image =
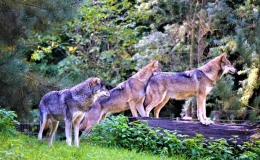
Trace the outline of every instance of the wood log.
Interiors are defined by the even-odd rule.
[[[201,134],[206,138],[210,140],[211,136],[213,140],[216,139],[224,138],[229,142],[231,142],[234,137],[237,137],[236,140],[238,144],[240,144],[246,141],[251,141],[255,137],[260,137],[260,123],[256,123],[252,124],[251,123],[239,124],[216,124],[204,125],[199,122],[187,121],[183,121],[181,120],[177,121],[172,119],[166,118],[159,118],[139,117],[129,117],[129,122],[139,120],[143,122],[147,121],[148,125],[155,128],[159,127],[163,129],[167,129],[168,130],[173,131],[177,130],[179,134],[186,135],[190,136],[188,137],[192,137],[197,134]]]

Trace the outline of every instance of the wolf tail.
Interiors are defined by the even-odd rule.
[[[144,108],[146,108],[151,102],[151,97],[148,95],[146,95],[144,102]]]
[[[146,93],[145,100],[144,101],[144,105],[143,103],[145,109],[152,101],[152,96],[148,93],[150,92]]]
[[[46,135],[48,132],[50,128],[50,121],[47,117],[47,113],[44,110],[45,107],[43,103],[42,102],[41,100],[39,107],[40,117],[40,128],[38,136],[38,139],[41,140],[43,135]]]

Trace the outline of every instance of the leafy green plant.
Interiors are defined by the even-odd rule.
[[[8,111],[4,109],[0,109],[0,132],[6,132],[4,133],[14,134],[16,132],[15,127],[19,124],[17,120],[16,122],[15,118],[17,118],[17,116],[14,111]]]
[[[205,138],[201,134],[197,134],[196,137],[188,138],[187,138],[183,140],[185,148],[185,153],[191,157],[191,159],[196,159],[196,157],[201,156],[205,153],[205,146],[204,148],[205,143],[204,142]]]
[[[141,121],[128,122],[127,117],[126,117],[120,115],[116,117],[112,116],[106,119],[99,124],[94,127],[91,134],[86,139],[92,143],[107,146],[114,146],[126,148],[131,150],[142,151],[149,151],[155,154],[165,157],[165,156],[180,155],[184,154],[190,159],[197,159],[201,158],[206,159],[220,160],[225,159],[256,159],[260,157],[260,148],[259,150],[260,142],[258,141],[250,142],[246,142],[243,144],[238,145],[236,142],[236,138],[233,138],[232,143],[228,143],[226,139],[221,139],[213,140],[212,138],[208,139],[204,138],[202,134],[198,134],[194,137],[188,137],[184,135],[180,135],[177,131],[172,132],[172,131],[165,130],[158,128],[153,128],[149,127],[147,123],[139,122]]]
[[[234,155],[233,150],[234,149],[233,146],[229,146],[229,145],[226,140],[227,139],[218,139],[220,140],[215,140],[207,144],[206,149],[209,155],[214,159],[222,159],[220,158],[227,159],[232,159]]]
[[[141,20],[146,17],[145,14],[140,15],[136,13],[135,2],[126,0],[120,1],[103,0],[98,3],[94,4],[90,1],[85,2],[84,5],[79,8],[79,14],[74,20],[69,22],[61,27],[58,35],[38,35],[38,39],[41,43],[36,43],[32,49],[33,51],[28,60],[31,65],[31,70],[35,72],[40,72],[48,77],[56,76],[56,79],[61,79],[62,86],[67,88],[76,84],[89,77],[97,76],[106,81],[108,85],[113,87],[127,78],[134,70],[135,63],[132,62],[131,57],[135,51],[133,45],[137,43],[140,38],[140,29],[137,28],[142,26]],[[63,82],[70,81],[67,83]]]

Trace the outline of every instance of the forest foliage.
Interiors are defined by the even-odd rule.
[[[228,118],[235,119],[248,119],[255,120],[259,119],[260,107],[260,91],[259,87],[260,81],[259,75],[260,61],[260,25],[259,2],[254,0],[241,0],[237,1],[225,0],[212,1],[182,0],[88,0],[78,4],[79,8],[72,8],[74,12],[73,19],[64,21],[56,19],[54,25],[42,27],[52,32],[41,32],[37,29],[28,31],[26,37],[18,35],[17,40],[12,43],[2,43],[0,59],[0,106],[16,111],[19,119],[24,120],[31,116],[31,109],[37,109],[40,99],[46,92],[70,87],[92,76],[98,76],[105,82],[108,87],[112,88],[129,77],[153,59],[159,59],[163,71],[174,72],[188,70],[202,65],[210,59],[225,51],[230,61],[239,71],[237,75],[226,75],[217,84],[215,88],[207,98],[208,108],[226,113],[229,109],[236,112]],[[181,103],[171,100],[161,112],[161,116],[179,116],[179,111],[182,107]],[[50,4],[51,6],[62,7],[55,4]],[[30,10],[34,6],[27,6]]]
[[[148,122],[142,121],[144,122],[137,121],[129,122],[127,117],[120,115],[107,118],[99,124],[94,127],[92,133],[87,137],[87,141],[96,144],[103,146],[125,148],[131,150],[136,150],[137,152],[141,152],[148,151],[154,154],[167,157],[171,157],[177,155],[185,155],[188,159],[192,160],[201,159],[210,159],[217,160],[228,159],[232,160],[239,159],[260,159],[260,141],[256,138],[251,141],[241,143],[237,143],[239,138],[235,136],[229,139],[223,139],[225,138],[218,139],[210,138],[206,138],[201,134],[197,134],[193,137],[189,137],[188,135],[184,135],[180,132],[176,131],[170,131],[165,129],[159,128],[152,128],[148,126]]]

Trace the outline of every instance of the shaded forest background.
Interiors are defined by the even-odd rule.
[[[1,0],[0,6],[0,107],[16,111],[19,121],[34,119],[38,112],[37,108],[41,97],[47,92],[71,87],[92,76],[98,76],[105,82],[108,88],[112,88],[129,77],[152,60],[159,59],[163,71],[168,72],[182,71],[195,68],[204,64],[210,59],[225,51],[230,61],[239,71],[237,75],[227,75],[222,78],[207,98],[208,115],[212,111],[219,111],[224,119],[260,120],[260,80],[259,76],[260,60],[260,2],[256,0],[128,0],[59,0],[55,1],[47,0],[36,1],[32,0]],[[190,99],[188,102],[170,100],[160,114],[161,117],[174,117],[179,116],[184,104],[184,110],[193,105]]]

